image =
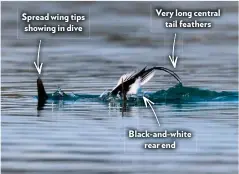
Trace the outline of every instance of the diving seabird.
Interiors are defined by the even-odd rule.
[[[154,75],[155,74],[155,70],[161,70],[166,72],[173,76],[180,84],[181,82],[181,80],[177,74],[171,70],[163,67],[154,66],[156,67],[154,67],[147,69],[146,68],[146,67],[139,71],[135,71],[128,73],[125,74],[121,76],[117,84],[110,92],[110,94],[115,96],[119,94],[122,97],[124,97],[129,94],[137,94],[143,85],[147,83]]]
[[[160,67],[156,66],[148,69],[146,69],[146,67],[139,71],[135,71],[128,73],[125,74],[121,76],[116,86],[109,92],[108,91],[106,96],[112,95],[113,96],[117,96],[118,94],[122,97],[125,102],[127,100],[126,95],[130,95],[133,94],[137,95],[139,92],[142,86],[148,82],[154,76],[155,72],[155,70],[161,70],[166,72],[173,76],[180,84],[181,80],[178,75],[171,70],[167,69],[168,68]],[[38,105],[39,109],[43,107],[46,101],[49,97],[46,92],[42,81],[39,77],[37,80],[38,98]],[[53,94],[50,96],[58,100],[64,99],[65,95],[66,97],[68,96],[69,98],[69,95],[65,94],[59,87],[58,90]],[[100,95],[100,99],[104,96],[105,92]]]

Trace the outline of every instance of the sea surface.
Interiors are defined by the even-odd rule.
[[[1,151],[1,165],[3,174],[59,174],[63,173],[82,174],[187,174],[238,174],[238,15],[238,2],[200,2],[24,2],[1,2]],[[152,106],[160,123],[160,128],[150,107],[139,105],[130,106],[123,114],[120,106],[112,106],[103,101],[79,99],[75,101],[57,101],[47,102],[43,110],[37,111],[37,89],[36,82],[38,75],[33,63],[37,57],[37,49],[41,38],[40,62],[44,62],[41,76],[47,93],[51,94],[60,86],[67,94],[100,95],[104,90],[113,88],[122,74],[148,66],[162,66],[175,71],[182,80],[186,97],[193,99],[188,102],[156,102]],[[55,35],[40,33],[27,34],[22,32],[20,13],[25,12],[42,14],[47,12],[68,14],[77,13],[87,13],[89,18],[85,23],[87,31],[83,33],[63,34]],[[209,9],[222,8],[222,17],[206,18],[195,18],[200,21],[210,21],[214,26],[210,29],[169,29],[164,27],[165,18],[157,18],[151,13],[154,7],[162,7],[166,9],[187,9],[193,11],[197,9]],[[177,87],[177,81],[164,72],[157,71],[155,77],[144,87],[145,91],[158,91],[158,94],[164,94],[167,90],[166,100],[168,96],[175,97],[171,92]],[[192,137],[187,139],[167,139],[159,138],[149,139],[143,138],[133,139],[128,137],[128,129],[143,131],[147,130],[156,132],[181,130],[193,133]],[[144,143],[160,143],[172,141],[176,141],[176,149],[144,149]],[[174,69],[168,57],[172,52],[173,36],[177,34],[175,53],[178,58],[177,67]]]

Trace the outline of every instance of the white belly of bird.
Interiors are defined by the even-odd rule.
[[[129,91],[126,93],[129,95],[137,95],[141,90],[141,79],[139,78],[134,82],[136,83],[133,83],[130,87]]]

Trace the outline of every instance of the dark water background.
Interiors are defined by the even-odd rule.
[[[182,79],[184,86],[205,89],[215,92],[227,91],[232,92],[238,91],[238,7],[237,2],[94,2],[1,2],[2,33],[1,48],[1,80],[2,174],[74,173],[79,174],[92,173],[121,173],[148,174],[152,173],[183,174],[229,173],[234,174],[238,173],[238,100],[210,102],[176,103],[162,103],[154,107],[162,127],[158,126],[151,110],[142,106],[133,106],[122,116],[120,108],[110,107],[105,103],[94,101],[79,101],[66,104],[62,102],[47,104],[44,110],[37,112],[37,101],[32,97],[37,95],[36,84],[37,74],[33,63],[36,59],[38,43],[42,38],[41,59],[44,62],[42,76],[47,92],[53,93],[58,85],[66,92],[100,95],[107,88],[112,88],[123,73],[147,66],[162,66],[173,69],[168,57],[172,50],[173,34],[177,33],[176,55],[180,57],[175,71]],[[23,11],[41,13],[45,12],[60,13],[66,13],[89,12],[90,7],[90,40],[87,34],[70,34],[71,39],[66,39],[66,34],[64,39],[53,39],[47,35],[32,34],[23,36],[17,23],[21,23],[17,14]],[[222,16],[218,18],[207,18],[215,26],[211,29],[164,29],[163,24],[163,19],[152,18],[152,26],[150,20],[150,5],[169,8],[204,9],[221,8],[223,12]],[[176,140],[178,145],[177,149],[171,150],[146,150],[141,147],[150,140],[145,139],[131,140],[126,135],[129,128],[144,130],[159,131],[180,129],[193,132],[193,138],[186,140]],[[175,85],[176,81],[165,73],[157,72],[156,76],[144,89],[149,91],[166,90]],[[162,142],[155,139],[154,142]]]

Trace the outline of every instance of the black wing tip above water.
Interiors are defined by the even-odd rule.
[[[40,77],[38,77],[37,82],[38,98],[38,105],[37,109],[40,110],[43,108],[46,102],[46,101],[48,98],[47,94],[46,94],[44,86],[42,81]]]
[[[48,97],[45,90],[43,83],[40,77],[37,79],[37,83],[38,95],[39,98],[43,98],[47,99]]]

